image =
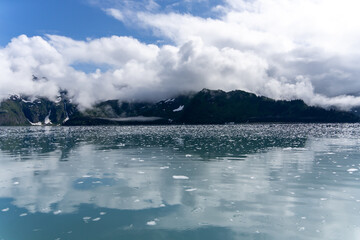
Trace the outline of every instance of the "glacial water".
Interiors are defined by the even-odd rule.
[[[0,127],[0,239],[9,240],[78,239],[164,239],[169,240],[184,239],[277,239],[332,239],[351,240],[360,238],[360,124],[297,124],[291,125],[256,124],[250,125],[186,126],[132,126],[110,127]]]

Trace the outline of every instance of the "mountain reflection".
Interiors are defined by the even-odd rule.
[[[320,137],[304,130],[302,124],[284,133],[282,125],[276,125],[263,129],[255,125],[241,126],[142,127],[64,128],[1,128],[0,155],[0,199],[12,198],[11,205],[24,209],[29,213],[74,214],[85,204],[107,209],[136,211],[151,209],[167,209],[166,213],[158,214],[159,221],[156,225],[168,229],[184,229],[196,226],[213,226],[237,228],[240,224],[242,228],[257,229],[280,216],[279,224],[286,225],[296,220],[283,218],[302,215],[304,210],[320,214],[325,210],[306,209],[309,202],[330,210],[333,206],[329,200],[325,206],[322,199],[340,198],[339,193],[332,191],[333,186],[324,188],[327,183],[350,177],[346,170],[353,162],[342,162],[338,160],[357,152],[358,140],[349,138]],[[308,228],[324,230],[324,226],[310,226]],[[354,193],[353,199],[358,199],[359,190]],[[346,209],[346,205],[336,204],[336,207]],[[343,182],[337,182],[338,186],[345,187]],[[325,169],[330,172],[325,174]]]

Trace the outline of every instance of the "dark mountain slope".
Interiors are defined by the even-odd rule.
[[[228,92],[204,89],[200,92],[180,96],[155,103],[139,102],[135,103],[112,100],[101,102],[92,108],[82,112],[67,98],[66,93],[62,93],[56,102],[41,98],[31,101],[25,97],[13,96],[1,103],[0,108],[0,125],[38,125],[42,124],[65,125],[98,125],[149,124],[213,124],[259,122],[359,122],[360,117],[350,112],[323,109],[323,108],[307,106],[302,100],[284,101],[278,101],[239,90]]]

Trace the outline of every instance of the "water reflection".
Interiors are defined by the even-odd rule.
[[[358,125],[241,125],[233,126],[122,127],[36,128],[0,128],[0,211],[0,238],[8,239],[22,239],[16,229],[22,220],[28,227],[27,234],[35,239],[64,238],[111,239],[117,237],[145,237],[149,239],[182,239],[189,238],[220,239],[221,235],[228,239],[355,239],[360,236],[359,225],[360,190],[356,187],[359,182],[359,172],[348,169],[359,169],[359,152]]]

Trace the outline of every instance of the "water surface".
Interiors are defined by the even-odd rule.
[[[293,125],[256,124],[252,125],[200,126],[43,127],[0,127],[0,239],[14,240],[33,239],[248,239],[360,239],[360,124],[297,124]]]

